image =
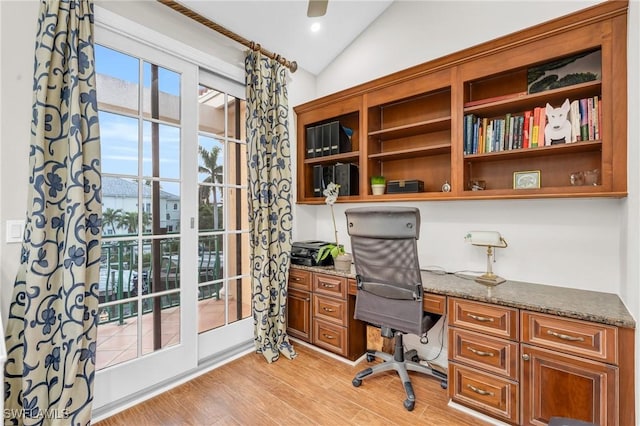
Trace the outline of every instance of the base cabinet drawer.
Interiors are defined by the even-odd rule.
[[[347,328],[321,320],[315,318],[313,324],[314,322],[313,344],[317,346],[346,357],[347,355]]]
[[[519,386],[517,382],[484,373],[478,370],[453,363],[449,365],[449,379],[450,395],[453,401],[501,420],[516,425],[519,421]]]
[[[519,346],[517,342],[502,339],[494,338],[478,333],[470,331],[453,328],[449,328],[449,347],[451,352],[450,357],[454,362],[459,362],[473,367],[477,367],[493,373],[501,375],[516,381],[519,380],[518,368],[519,364]]]

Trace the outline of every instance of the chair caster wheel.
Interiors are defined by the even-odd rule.
[[[366,357],[367,362],[373,362],[375,360],[375,356],[370,354],[367,354]]]
[[[404,401],[404,407],[405,407],[407,411],[411,411],[414,409],[415,405],[415,401],[411,401],[407,399],[407,400]]]
[[[358,387],[362,384],[362,380],[355,378],[352,381],[352,383],[354,387]]]
[[[441,385],[440,383],[442,389],[447,389],[448,385],[446,381],[441,381]]]

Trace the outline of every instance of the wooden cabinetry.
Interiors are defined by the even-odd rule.
[[[602,425],[616,426],[620,424],[619,401],[618,328],[576,320],[562,319],[547,315],[522,311],[522,383],[522,424],[527,425],[542,425],[547,423],[552,416],[559,416],[577,419]]]
[[[515,424],[519,423],[519,411],[520,391],[518,358],[519,354],[518,335],[518,313],[517,309],[458,299],[449,297],[449,396],[454,401],[509,423]]]
[[[288,323],[288,333],[292,336],[354,361],[366,351],[366,325],[360,321],[354,320],[355,298],[348,295],[348,287],[355,280],[350,280],[345,277],[290,268],[287,325]]]
[[[627,1],[603,3],[576,13],[447,56],[296,107],[297,118],[298,158],[297,201],[303,203],[322,203],[323,197],[313,197],[313,166],[348,162],[359,166],[359,195],[340,197],[341,202],[362,201],[491,198],[586,197],[600,196],[621,197],[626,195],[626,155],[627,150],[626,28]],[[511,149],[477,153],[465,152],[464,116],[472,115],[490,120],[511,115],[521,115],[535,107],[558,106],[567,98],[571,101],[596,96],[601,102],[600,134],[579,142],[532,148]],[[601,79],[536,93],[528,92],[528,70],[536,66],[590,51],[600,52]],[[353,130],[352,151],[318,158],[305,158],[306,133],[308,128],[335,120]],[[370,177],[381,174],[389,180],[422,180],[425,191],[418,193],[371,195]],[[514,190],[514,171],[540,171],[540,188]],[[594,169],[601,171],[596,185],[571,185],[570,173]],[[472,181],[484,181],[486,189],[481,191],[471,190]],[[450,183],[451,192],[442,192],[442,184]]]
[[[633,330],[580,320],[572,319],[449,297],[449,394],[453,401],[511,424],[528,425],[546,425],[552,416],[566,417],[609,426],[633,424],[635,419],[632,387],[633,351],[622,352],[621,348],[634,344]]]
[[[288,283],[287,310],[287,330],[288,334],[306,342],[311,342],[311,272],[302,270],[290,269]]]

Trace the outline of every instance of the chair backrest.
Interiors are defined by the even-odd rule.
[[[361,207],[346,210],[347,229],[351,239],[351,245],[358,284],[355,315],[357,319],[407,332],[422,334],[422,284],[416,242],[419,236],[420,224],[420,214],[418,208],[404,207]]]

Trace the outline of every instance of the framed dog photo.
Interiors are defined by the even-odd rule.
[[[514,172],[513,177],[513,189],[535,189],[540,188],[540,170],[536,171],[522,171]]]

